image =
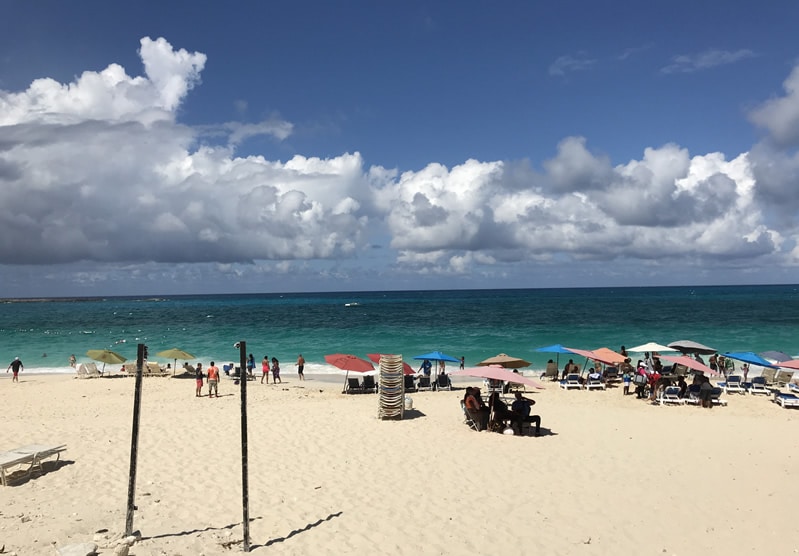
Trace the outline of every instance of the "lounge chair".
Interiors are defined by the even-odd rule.
[[[775,392],[774,397],[772,401],[779,404],[784,408],[791,407],[799,407],[799,397],[795,394],[791,393],[787,393]]]
[[[168,376],[164,369],[156,362],[152,361],[148,361],[143,369],[144,376]]]
[[[556,382],[559,376],[559,372],[556,363],[552,362],[548,362],[545,370],[542,374],[540,378],[543,379],[550,379]]]
[[[487,394],[490,397],[491,394],[495,392],[500,394],[500,396],[504,394],[504,382],[500,380],[490,379],[485,379],[484,384]]]
[[[432,390],[431,380],[429,376],[421,376],[418,381],[417,388],[418,391],[427,390]]]
[[[679,397],[680,390],[680,386],[666,386],[661,393],[660,397],[658,399],[659,405],[665,405],[671,403],[679,405],[685,405],[685,400]]]
[[[799,384],[794,383],[790,383],[787,385],[789,392],[798,393],[799,393]]]
[[[580,375],[577,373],[569,373],[564,380],[560,381],[560,387],[566,389],[582,389],[582,385],[580,382]]]
[[[738,393],[745,394],[746,390],[743,385],[742,378],[744,378],[740,375],[729,375],[725,382],[720,382],[719,385],[723,389],[725,394],[733,393]]]
[[[601,376],[595,376],[592,378],[590,374],[586,379],[585,388],[586,390],[597,389],[601,389],[606,390],[606,384],[602,380]]]
[[[763,394],[770,395],[772,391],[767,387],[765,378],[761,376],[753,378],[749,386],[748,390],[750,394]]]
[[[460,403],[464,417],[464,423],[468,425],[471,429],[478,432],[480,431],[479,426],[475,420],[471,417],[467,409],[463,400],[461,400]]]
[[[12,476],[17,472],[9,473],[12,468],[18,467],[21,472],[21,477],[25,477],[35,470],[43,471],[43,464],[46,459],[55,456],[57,462],[60,458],[60,453],[67,449],[65,445],[51,445],[33,444],[18,448],[5,452],[0,453],[0,484],[7,486],[12,480]]]
[[[701,401],[699,397],[701,388],[699,384],[692,384],[688,386],[685,399],[683,398],[685,403],[688,403],[698,405]]]
[[[404,375],[404,392],[415,392],[416,390],[415,379],[414,375]]]
[[[364,375],[363,380],[362,388],[364,393],[377,393],[377,385],[375,381],[375,377],[371,375]]]
[[[776,373],[775,382],[780,386],[785,386],[791,383],[792,378],[794,373],[790,371],[781,370]]]
[[[350,394],[363,393],[364,391],[361,385],[359,380],[356,378],[347,378],[347,385],[345,391],[346,394]]]
[[[442,390],[451,390],[451,383],[450,379],[448,375],[438,375],[436,385],[437,390],[441,391]]]
[[[761,376],[765,379],[767,385],[771,386],[775,384],[775,378],[777,372],[775,368],[769,367],[763,367],[761,372]]]
[[[718,387],[714,387],[711,392],[711,401],[714,405],[727,406],[727,400],[722,399],[721,396],[722,392],[722,388]]]

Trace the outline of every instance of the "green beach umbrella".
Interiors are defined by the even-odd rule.
[[[98,361],[103,363],[103,372],[106,363],[111,364],[119,364],[124,363],[127,359],[123,356],[111,350],[105,349],[99,349],[97,350],[87,350],[86,355],[93,360]]]
[[[177,348],[172,348],[156,353],[157,356],[169,359],[170,358],[174,360],[173,371],[173,377],[175,373],[176,363],[178,359],[183,360],[190,360],[195,359],[195,356],[189,353],[184,351]]]

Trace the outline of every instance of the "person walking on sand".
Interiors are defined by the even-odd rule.
[[[210,365],[207,371],[207,379],[209,390],[209,398],[214,397],[218,397],[218,391],[219,369],[215,366],[215,362],[211,361]]]
[[[262,373],[261,384],[265,383],[264,382],[264,377],[266,380],[266,384],[269,384],[269,375],[270,367],[268,355],[265,355],[262,361]]]
[[[7,369],[7,373],[10,369],[13,375],[12,382],[18,382],[18,373],[22,370],[24,370],[24,364],[20,361],[19,357],[15,357],[14,361],[12,361]]]
[[[195,372],[196,386],[196,397],[202,397],[202,390],[204,382],[204,377],[201,365],[199,363]]]
[[[272,357],[271,362],[272,362],[272,366],[273,384],[277,384],[279,381],[282,385],[282,381],[280,377],[280,370],[278,358]]]
[[[297,367],[298,374],[299,378],[299,380],[304,380],[304,369],[305,361],[301,353],[300,355],[299,353],[297,361],[295,364]]]

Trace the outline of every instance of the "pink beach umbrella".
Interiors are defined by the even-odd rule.
[[[694,370],[701,371],[710,375],[718,375],[718,373],[706,365],[691,357],[685,356],[677,356],[661,355],[661,359],[663,359],[675,363],[683,365]]]
[[[508,382],[527,385],[539,389],[546,388],[540,383],[532,379],[525,377],[519,373],[515,373],[500,366],[490,365],[492,366],[469,368],[450,373],[450,376],[467,376]]]

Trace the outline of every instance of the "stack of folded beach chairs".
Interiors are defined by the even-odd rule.
[[[381,355],[379,363],[379,374],[378,419],[402,419],[404,410],[404,379],[402,357],[401,355]]]

